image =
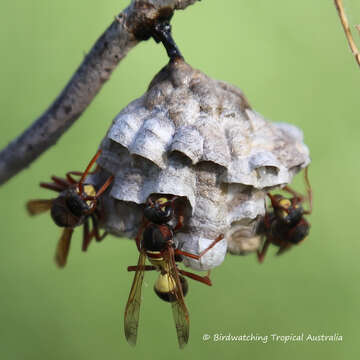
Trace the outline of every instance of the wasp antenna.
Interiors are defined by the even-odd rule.
[[[110,176],[98,191],[94,197],[94,200],[96,200],[99,196],[105,192],[105,191],[111,184],[114,179],[114,175]]]
[[[309,206],[309,209],[308,214],[311,214],[313,205],[312,199],[313,193],[312,195],[312,190],[308,176],[308,167],[305,168],[304,175],[305,183],[307,190]]]
[[[102,151],[100,148],[91,160],[86,169],[82,175],[82,176],[78,184],[80,194],[82,194],[83,190],[83,183],[86,177],[90,171],[90,170],[96,161],[99,157]]]

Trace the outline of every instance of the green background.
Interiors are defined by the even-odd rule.
[[[125,342],[123,332],[123,313],[133,277],[126,272],[126,266],[136,264],[138,254],[133,242],[112,237],[99,244],[92,244],[87,254],[80,252],[80,231],[76,231],[68,265],[65,270],[58,270],[53,263],[53,253],[60,232],[47,215],[31,218],[25,212],[24,204],[28,199],[50,196],[50,192],[39,188],[38,183],[71,170],[82,170],[92,156],[115,115],[130,101],[142,95],[153,76],[168,61],[164,49],[152,41],[141,43],[124,60],[81,118],[61,140],[29,168],[0,188],[0,359],[102,359],[184,358],[303,359],[307,356],[319,359],[355,358],[360,334],[359,319],[359,200],[360,150],[359,87],[360,71],[349,51],[332,0],[277,1],[261,0],[205,0],[183,11],[176,12],[173,21],[174,36],[187,61],[210,76],[233,83],[244,91],[253,107],[269,119],[295,124],[302,128],[311,151],[312,163],[309,173],[314,193],[314,209],[310,237],[300,246],[282,257],[274,257],[274,248],[262,266],[258,264],[254,255],[244,257],[228,256],[222,266],[213,271],[213,288],[192,282],[190,292],[186,299],[191,316],[190,342],[184,350],[178,350],[170,307],[156,298],[152,289],[155,274],[146,274],[138,343],[134,349]],[[94,42],[128,1],[52,1],[40,0],[22,1],[2,0],[0,16],[0,148],[4,146],[42,113],[64,86]],[[341,334],[343,342],[258,343],[202,341],[202,335],[217,333],[237,335],[248,334]],[[301,188],[301,178],[294,181]]]

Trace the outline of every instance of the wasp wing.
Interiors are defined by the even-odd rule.
[[[27,202],[26,206],[28,211],[30,215],[35,215],[40,214],[47,211],[51,208],[53,201],[52,199],[42,200],[44,199],[39,199],[35,200],[31,200]]]
[[[184,297],[178,271],[175,260],[173,248],[169,248],[167,252],[167,259],[169,267],[169,279],[175,283],[174,294],[175,301],[171,301],[173,316],[174,320],[178,339],[179,347],[182,348],[188,343],[189,335],[189,314],[186,306],[184,301]]]
[[[64,229],[57,245],[55,256],[55,261],[58,266],[62,268],[66,265],[68,255],[70,247],[71,239],[73,231],[73,228],[64,228]]]
[[[140,254],[136,271],[130,292],[127,304],[125,309],[124,324],[125,337],[130,344],[135,346],[136,344],[138,328],[139,320],[139,316],[141,300],[141,296],[142,284],[144,276],[144,267],[146,259],[145,253],[141,251]]]

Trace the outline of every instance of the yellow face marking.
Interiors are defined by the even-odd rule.
[[[161,205],[167,202],[169,200],[167,198],[163,197],[162,197],[158,199],[157,198],[156,202]]]
[[[288,199],[284,199],[286,198],[282,199],[279,201],[279,205],[284,208],[287,209],[291,206],[291,201]]]
[[[84,185],[83,188],[84,193],[88,196],[94,196],[96,195],[96,191],[93,185]],[[87,205],[90,207],[92,205],[92,201],[91,200],[87,200],[89,201],[86,201]]]
[[[168,202],[168,199],[164,197],[162,197],[158,199],[157,198],[156,202],[158,205],[162,205]],[[160,206],[160,209],[163,211],[165,211],[165,207],[164,206]]]
[[[96,195],[96,191],[93,185],[84,185],[83,189],[84,189],[85,194],[89,196],[94,196]]]

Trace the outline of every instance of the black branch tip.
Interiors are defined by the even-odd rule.
[[[174,40],[171,33],[171,26],[169,22],[170,21],[164,20],[166,21],[160,21],[155,24],[152,35],[155,41],[158,42],[162,42],[165,48],[170,59],[170,61],[173,61],[180,58],[183,59],[183,57]]]
[[[174,11],[170,8],[162,8],[158,13],[156,17],[152,19],[147,18],[143,19],[140,26],[135,27],[132,31],[138,40],[147,40],[152,37],[157,43],[161,42],[164,46],[171,61],[179,58],[184,59],[174,40],[171,33],[172,27],[171,29],[170,21],[173,15]]]

